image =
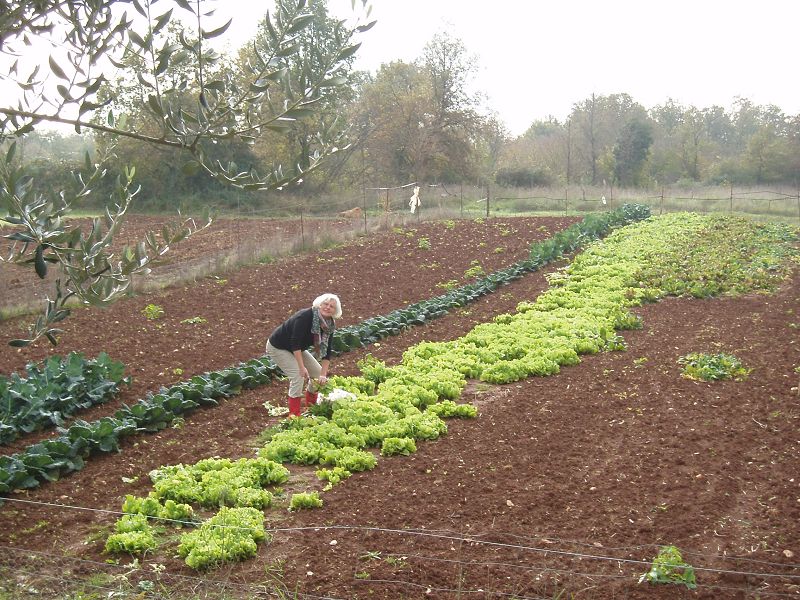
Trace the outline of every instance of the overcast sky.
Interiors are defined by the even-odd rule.
[[[438,31],[462,40],[469,54],[476,58],[477,73],[472,86],[487,97],[486,108],[496,113],[514,135],[522,134],[534,121],[552,116],[564,121],[574,104],[597,94],[627,93],[648,109],[670,100],[700,108],[718,105],[729,111],[736,97],[744,97],[759,105],[775,104],[788,115],[800,115],[800,84],[797,80],[797,58],[800,53],[800,0],[761,0],[757,2],[733,0],[557,0],[372,0],[375,27],[361,37],[363,42],[355,66],[375,73],[381,64],[396,60],[412,61],[422,56],[423,48]],[[225,42],[236,48],[252,37],[266,10],[275,6],[271,0],[215,0],[215,27],[231,16],[235,18]],[[327,0],[330,13],[341,18],[352,16],[351,0]],[[29,58],[46,64],[47,54],[39,56],[34,47]],[[4,88],[9,84],[0,80],[0,93],[9,94]]]
[[[574,104],[591,96],[625,92],[649,109],[670,99],[700,108],[716,105],[729,109],[737,95],[761,105],[775,104],[788,115],[800,114],[800,84],[797,80],[797,58],[800,53],[800,0],[765,0],[747,2],[732,0],[529,0],[371,0],[376,26],[364,35],[356,66],[375,72],[383,63],[398,59],[411,61],[421,56],[423,48],[436,32],[445,31],[464,42],[468,52],[477,57],[478,71],[474,86],[488,96],[488,105],[515,135],[523,133],[533,121],[553,116],[563,121]],[[218,16],[235,10],[236,39],[248,39],[269,3],[262,0],[224,0],[218,3]],[[328,0],[329,10],[338,17],[351,14],[351,0]]]

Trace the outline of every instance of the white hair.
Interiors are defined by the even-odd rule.
[[[321,304],[330,300],[334,301],[336,306],[336,310],[333,316],[333,318],[337,319],[341,317],[342,313],[342,307],[341,302],[338,296],[334,294],[330,293],[324,293],[316,298],[312,303],[312,307],[319,308]]]

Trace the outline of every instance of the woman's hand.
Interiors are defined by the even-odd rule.
[[[318,379],[320,385],[324,385],[328,380],[328,379],[327,375],[321,374]]]

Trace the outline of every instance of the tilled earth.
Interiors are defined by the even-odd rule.
[[[796,271],[775,294],[706,300],[670,299],[638,309],[645,327],[623,333],[628,350],[589,356],[555,376],[495,387],[471,381],[461,399],[479,407],[477,420],[448,421],[449,433],[435,442],[423,442],[410,457],[379,459],[377,469],[354,476],[323,494],[324,508],[288,514],[285,503],[266,512],[273,538],[254,559],[198,575],[168,550],[144,558],[135,572],[126,558],[109,565],[102,548],[106,536],[126,494],[147,495],[149,470],[166,464],[191,463],[208,456],[253,457],[261,430],[274,423],[262,403],[282,404],[286,383],[275,382],[189,415],[182,427],[126,439],[119,454],[92,457],[83,471],[32,491],[14,494],[0,509],[0,537],[7,590],[17,596],[64,597],[63,589],[90,578],[102,598],[121,585],[123,575],[147,597],[273,597],[276,589],[293,598],[743,598],[800,597],[800,440],[798,436],[800,360],[800,274]],[[444,283],[464,279],[465,271],[479,263],[487,273],[525,257],[528,246],[575,222],[567,218],[494,218],[483,221],[427,222],[364,237],[344,246],[256,266],[126,300],[102,311],[78,310],[67,322],[59,352],[104,350],[127,365],[134,384],[111,403],[79,415],[91,421],[164,385],[261,355],[266,336],[281,320],[326,290],[340,294],[344,304],[343,326],[440,294]],[[537,271],[445,317],[334,360],[334,374],[357,374],[356,362],[368,353],[395,365],[405,349],[421,341],[453,339],[547,289],[544,273]],[[752,371],[745,381],[706,383],[681,378],[677,358],[694,351],[735,353]],[[662,545],[677,545],[696,572],[698,588],[637,583]],[[0,373],[16,372],[51,349],[3,350]],[[322,489],[311,468],[292,467],[293,478],[284,490]],[[164,308],[164,318],[149,322],[140,311],[150,302]],[[2,338],[17,336],[20,321],[0,322]],[[5,452],[14,452],[50,433],[25,436]],[[181,323],[198,316],[206,323]]]

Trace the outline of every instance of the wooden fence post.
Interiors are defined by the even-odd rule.
[[[363,205],[362,210],[364,226],[364,233],[367,234],[367,201],[366,186],[363,189],[363,196],[362,201]]]
[[[799,187],[797,196],[798,214],[798,218],[800,221],[800,189]]]
[[[486,190],[486,217],[489,218],[490,214],[490,189],[488,184],[487,183]]]
[[[301,238],[301,250],[305,250],[304,224],[303,212],[302,205],[300,208],[300,216]]]

